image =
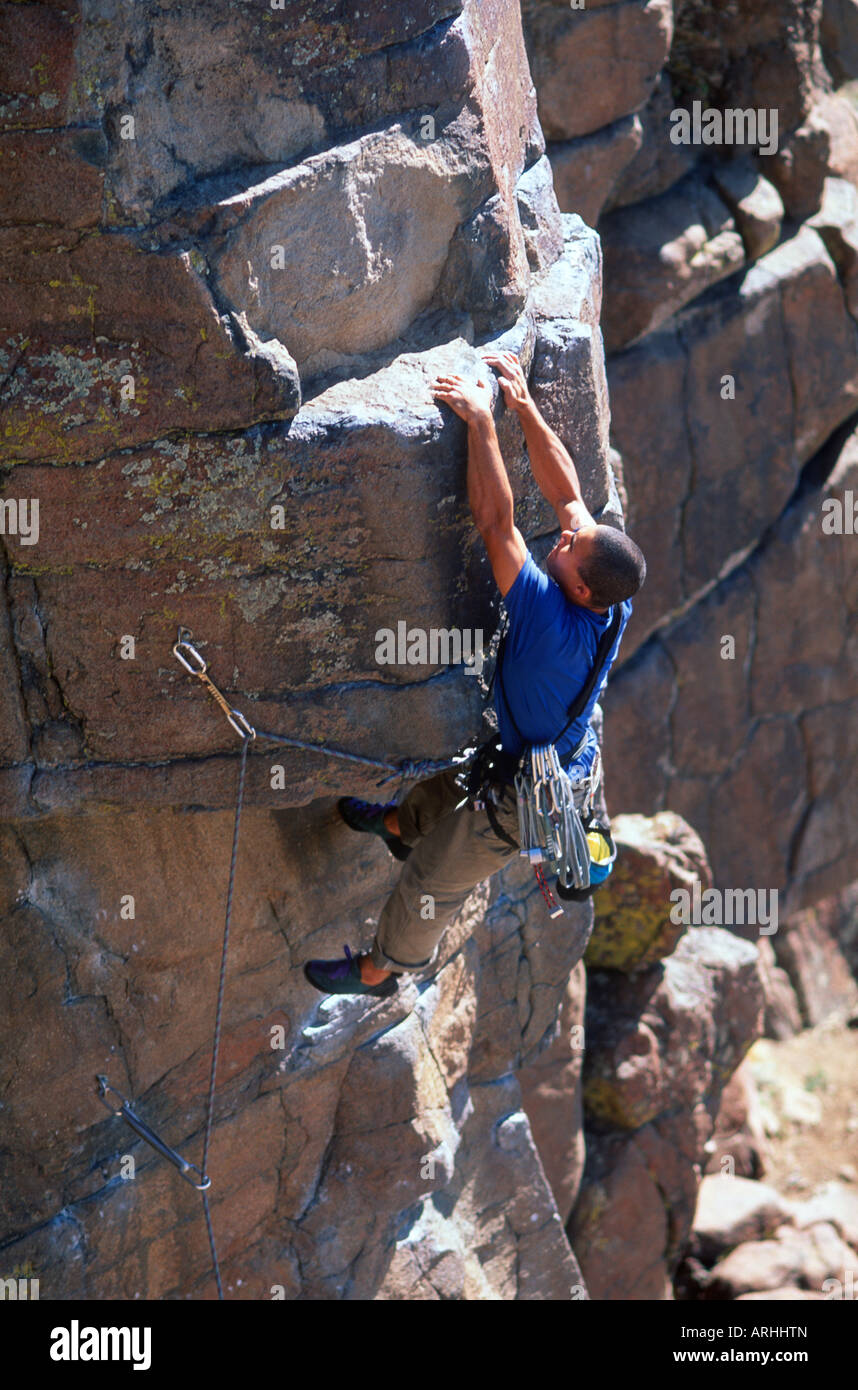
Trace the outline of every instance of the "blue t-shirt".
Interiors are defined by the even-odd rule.
[[[495,676],[495,705],[503,750],[518,754],[523,746],[516,727],[527,742],[537,744],[556,741],[568,718],[568,709],[583,688],[591,672],[599,640],[614,616],[614,607],[600,615],[568,600],[554,581],[536,565],[529,550],[524,564],[504,600],[509,618],[501,671]],[[620,606],[622,615],[619,630],[587,707],[556,745],[561,764],[565,766],[586,732],[587,771],[595,754],[597,742],[589,722],[619,648],[622,635],[633,608],[628,598]]]

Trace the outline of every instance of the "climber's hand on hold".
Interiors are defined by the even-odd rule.
[[[524,373],[517,355],[510,351],[488,352],[482,355],[484,362],[499,372],[499,385],[508,408],[517,412],[527,409],[533,404]]]
[[[432,384],[432,395],[437,402],[446,404],[461,418],[470,424],[492,421],[492,392],[490,387],[481,377],[477,382],[469,381],[457,374],[450,373],[438,376]]]

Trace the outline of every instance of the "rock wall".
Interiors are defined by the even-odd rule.
[[[104,1072],[169,1143],[199,1159],[237,774],[236,734],[170,653],[180,625],[191,629],[217,683],[256,727],[381,758],[443,757],[478,733],[481,683],[461,667],[378,665],[379,628],[494,628],[496,592],[466,504],[463,425],[433,405],[428,383],[439,370],[479,371],[478,345],[519,350],[540,406],[571,448],[595,514],[622,525],[624,501],[650,570],[611,696],[607,786],[615,810],[682,812],[707,842],[716,876],[791,888],[797,907],[840,889],[851,840],[849,789],[853,551],[817,528],[821,486],[845,499],[853,456],[835,432],[858,406],[851,117],[820,58],[818,7],[789,4],[717,41],[713,89],[763,102],[762,72],[784,87],[785,153],[762,181],[751,165],[717,168],[664,139],[674,84],[685,92],[714,36],[669,0],[570,7],[499,0],[375,4],[355,23],[329,0],[285,0],[284,7],[51,1],[0,6],[0,392],[4,517],[0,622],[0,883],[4,1139],[0,1245],[7,1270],[37,1270],[43,1299],[213,1297],[200,1198],[98,1103],[93,1078]],[[596,938],[589,904],[552,922],[522,865],[473,893],[427,978],[408,981],[392,1002],[317,1001],[301,972],[308,958],[367,944],[397,866],[342,827],[333,797],[376,793],[377,773],[307,751],[254,748],[249,758],[212,1152],[212,1210],[228,1298],[468,1299],[670,1298],[723,1088],[761,1027],[766,984],[755,948],[721,930],[672,931],[665,889],[711,873],[699,837],[675,817],[628,818],[617,900],[604,900]],[[518,523],[540,559],[556,522],[530,479],[519,430],[498,404],[498,430],[518,499]],[[731,665],[717,651],[725,620],[746,642]],[[736,375],[736,400],[722,402],[711,376]],[[640,1214],[641,1244],[628,1242],[628,1211]]]
[[[718,1091],[671,1070],[681,1094],[658,1100],[662,1077],[685,1027],[664,993],[684,954],[700,947],[665,915],[666,865],[678,887],[689,882],[682,831],[661,822],[677,811],[703,836],[712,869],[693,851],[694,874],[705,884],[765,887],[781,896],[780,929],[758,942],[753,994],[764,1015],[746,1019],[745,1046],[760,1027],[778,1037],[855,1006],[848,904],[855,856],[854,782],[856,554],[854,520],[858,342],[854,277],[858,163],[856,7],[850,3],[611,3],[572,7],[553,0],[522,0],[525,36],[560,207],[599,228],[606,284],[602,318],[611,401],[611,436],[629,530],[648,555],[648,572],[606,701],[606,763],[611,794],[625,814],[619,821],[623,859],[613,886],[598,896],[596,929],[586,954],[589,983],[581,1091],[588,1155],[568,1230],[593,1298],[671,1298],[677,1252],[688,1238],[700,1154],[718,1148],[710,1125]],[[707,108],[726,139],[681,141],[677,114]],[[730,144],[728,120],[750,137]]]
[[[375,634],[382,627],[495,627],[494,586],[466,508],[464,427],[433,404],[427,384],[440,369],[479,370],[474,343],[514,345],[529,368],[540,404],[574,447],[593,507],[620,521],[609,461],[607,392],[600,330],[601,254],[595,233],[556,206],[517,9],[511,1],[375,6],[355,25],[334,4],[115,6],[82,2],[2,7],[4,200],[0,281],[4,494],[3,604],[0,617],[4,1044],[3,1236],[5,1264],[39,1270],[42,1298],[213,1297],[200,1198],[97,1100],[94,1075],[103,1072],[169,1142],[199,1161],[237,769],[237,736],[170,653],[180,623],[191,629],[225,694],[257,726],[383,758],[447,755],[479,731],[480,683],[461,666],[380,667]],[[491,1299],[587,1296],[524,1113],[516,1072],[551,1039],[568,980],[592,927],[589,904],[547,926],[540,897],[518,864],[472,898],[430,979],[407,983],[390,1005],[319,1001],[301,974],[306,959],[367,944],[396,869],[383,847],[356,840],[335,815],[333,795],[375,791],[378,773],[307,752],[252,749],[249,759],[212,1152],[212,1211],[228,1297]],[[498,428],[521,501],[521,523],[538,551],[554,520],[528,477],[519,429],[502,413]]]
[[[301,967],[311,955],[341,953],[343,940],[366,939],[399,867],[378,844],[354,845],[327,798],[300,810],[246,812],[238,873],[212,1151],[212,1214],[227,1297],[268,1298],[279,1288],[287,1298],[564,1299],[581,1280],[524,1116],[515,1070],[551,1030],[567,977],[589,934],[590,912],[583,907],[546,933],[532,876],[507,870],[502,886],[479,890],[445,938],[433,978],[407,983],[390,1002],[312,997]],[[93,811],[71,818],[46,817],[3,833],[4,1016],[16,1019],[5,1060],[3,1214],[5,1264],[39,1271],[42,1298],[212,1297],[214,1290],[199,1196],[96,1099],[94,1077],[103,1072],[164,1138],[199,1163],[232,821],[231,815],[166,809],[118,815]],[[122,918],[120,900],[135,893],[135,920]],[[136,1161],[134,1181],[123,1178],[123,1156]]]

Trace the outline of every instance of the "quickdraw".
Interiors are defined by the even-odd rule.
[[[177,641],[172,648],[174,655],[187,672],[198,677],[221,708],[226,716],[228,722],[237,734],[243,738],[255,739],[258,735],[241,712],[231,707],[226,699],[208,675],[208,665],[191,641],[193,634],[185,628],[180,628]]]
[[[200,1191],[206,1191],[211,1185],[211,1179],[205,1176],[197,1166],[184,1158],[168,1145],[143,1121],[137,1116],[130,1103],[117,1089],[110,1084],[106,1076],[100,1074],[97,1078],[99,1086],[99,1097],[107,1109],[114,1115],[122,1117],[134,1132],[176,1167],[180,1174],[191,1186]],[[108,1092],[114,1094],[121,1103],[118,1107],[107,1099]],[[196,1181],[192,1174],[196,1174],[200,1181]]]
[[[256,733],[238,711],[232,710],[206,674],[206,665],[193,647],[189,648],[195,668],[179,652],[175,653],[185,668],[201,678],[224,709],[230,723],[242,740],[232,846],[227,893],[218,990],[214,1024],[210,1073],[201,1168],[197,1168],[168,1145],[147,1125],[139,1119],[128,1101],[110,1084],[105,1076],[98,1076],[99,1098],[114,1115],[121,1116],[140,1137],[176,1167],[183,1178],[200,1191],[218,1297],[221,1302],[224,1298],[223,1287],[209,1203],[210,1178],[208,1174],[208,1158],[213,1125],[217,1070],[221,1035],[227,959],[241,818],[244,796],[248,748]],[[122,1103],[118,1108],[107,1101],[107,1092],[115,1094]],[[182,628],[176,646],[189,647],[189,643],[182,641]],[[195,1182],[189,1173],[196,1173],[201,1181]]]
[[[390,774],[376,784],[380,786],[398,777],[401,782],[400,792],[406,782],[419,779],[461,764],[467,761],[473,749],[451,759],[441,760],[424,759],[420,760],[403,759],[396,763],[360,755],[320,742],[313,742],[254,728],[242,712],[232,707],[208,674],[208,665],[192,642],[193,634],[182,626],[172,650],[177,659],[188,673],[199,678],[222,710],[231,726],[240,737],[250,740],[259,739],[281,746],[291,747],[375,768]]]
[[[555,917],[564,910],[556,903],[545,882],[543,865],[556,875],[563,888],[585,889],[590,886],[590,855],[584,822],[589,818],[600,774],[598,754],[589,775],[575,782],[561,765],[554,744],[532,746],[524,754],[514,781],[518,813],[520,853],[533,865],[540,888]]]

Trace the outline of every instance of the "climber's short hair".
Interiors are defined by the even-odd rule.
[[[612,526],[600,524],[596,529],[590,554],[579,570],[580,577],[590,590],[592,605],[597,608],[607,608],[636,594],[644,582],[646,575],[646,561],[638,546],[623,532]]]

